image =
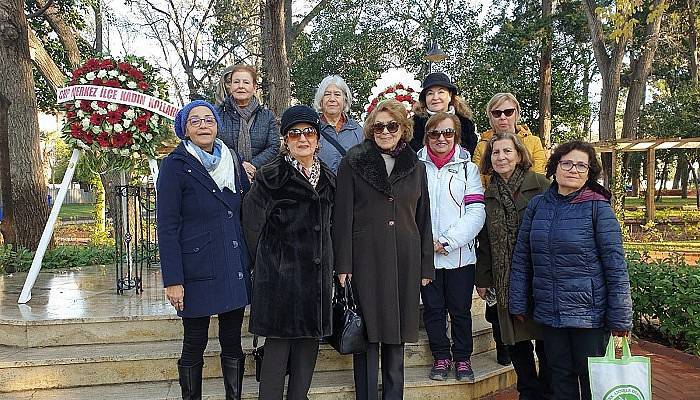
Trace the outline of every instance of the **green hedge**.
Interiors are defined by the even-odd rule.
[[[115,257],[114,246],[103,246],[88,245],[84,246],[59,246],[46,252],[42,265],[42,269],[58,269],[114,263]],[[28,271],[30,267],[35,253],[24,249],[13,250],[9,245],[2,245],[0,248],[0,273],[11,273],[15,272]]]
[[[688,265],[682,257],[677,255],[661,260],[652,260],[635,252],[628,255],[627,259],[631,284],[631,291],[634,308],[634,319],[635,331],[639,334],[665,340],[674,347],[700,355],[700,266]]]

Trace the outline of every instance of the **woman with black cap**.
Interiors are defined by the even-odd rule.
[[[259,399],[283,399],[286,368],[289,364],[289,375],[287,398],[291,400],[306,399],[311,382],[319,347],[319,338],[331,335],[331,313],[333,254],[331,243],[331,219],[335,189],[335,175],[317,156],[319,148],[319,115],[307,106],[294,106],[285,111],[281,119],[281,133],[284,139],[282,153],[257,171],[250,191],[245,198],[243,224],[253,263],[253,294],[250,317],[250,331],[254,334],[266,337],[265,350],[261,373]]]
[[[243,168],[236,155],[216,136],[221,120],[213,105],[199,99],[183,107],[175,117],[175,132],[182,141],[161,163],[157,184],[157,226],[163,283],[167,298],[182,319],[184,334],[182,352],[177,364],[183,400],[201,399],[203,356],[207,344],[210,316],[218,314],[219,340],[221,347],[221,363],[227,400],[240,399],[245,360],[241,345],[241,329],[245,307],[250,300],[249,261],[240,220],[241,200],[250,187]]]
[[[473,113],[462,97],[457,95],[457,88],[446,74],[439,72],[429,74],[422,83],[423,88],[420,94],[418,103],[414,106],[414,131],[413,138],[410,142],[411,147],[416,151],[420,150],[424,145],[425,125],[430,116],[440,112],[458,115],[461,126],[460,139],[461,145],[469,151],[470,155],[473,155],[478,139],[475,130],[475,125],[473,121]]]

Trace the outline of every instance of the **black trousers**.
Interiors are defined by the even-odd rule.
[[[259,390],[259,400],[279,400],[283,399],[286,370],[288,363],[290,373],[288,382],[287,395],[287,400],[306,400],[311,383],[319,348],[319,340],[311,338],[290,339],[266,338],[264,346],[265,352],[261,372]]]
[[[353,355],[353,362],[356,398],[358,400],[378,400],[378,376],[380,351],[381,349],[382,395],[382,400],[403,400],[404,373],[404,344],[369,343],[367,352]]]
[[[182,318],[184,333],[182,352],[180,362],[183,367],[189,367],[203,361],[203,356],[208,340],[208,333],[210,321],[210,316],[205,317],[191,318]],[[219,340],[221,347],[221,354],[226,357],[237,358],[243,357],[243,353],[241,345],[241,329],[245,307],[224,313],[218,315],[219,329]]]
[[[421,296],[423,303],[423,318],[429,341],[430,348],[434,359],[450,359],[456,362],[469,360],[473,351],[472,322],[471,314],[472,298],[475,276],[475,270],[474,265],[468,265],[454,269],[435,269],[435,278],[430,284],[421,288]],[[450,339],[447,335],[447,316],[448,312],[450,317],[452,342],[455,342],[450,349]]]
[[[538,372],[533,352],[533,345],[531,340],[516,342],[513,346],[508,346],[509,353],[517,376],[517,388],[520,400],[546,400],[551,399],[551,372],[545,350],[543,341],[539,340],[535,341],[534,351],[536,352],[539,362],[539,372]]]
[[[590,383],[588,373],[588,357],[599,357],[604,355],[610,334],[605,328],[555,328],[543,326],[545,352],[551,371],[553,396],[553,400],[575,400],[580,399],[587,400],[591,399]]]

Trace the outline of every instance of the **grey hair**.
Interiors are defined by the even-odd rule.
[[[235,65],[231,65],[226,67],[220,75],[220,79],[217,83],[215,94],[215,102],[217,106],[221,104],[225,101],[227,95],[226,82],[228,76],[234,69]]]
[[[352,93],[349,87],[342,77],[338,75],[329,75],[323,79],[319,85],[315,94],[314,102],[313,104],[316,111],[320,113],[322,112],[321,103],[325,92],[330,85],[336,85],[344,95],[345,101],[343,112],[347,114],[350,110],[353,99]]]

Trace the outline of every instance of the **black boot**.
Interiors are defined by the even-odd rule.
[[[202,396],[202,378],[203,360],[193,366],[187,367],[181,365],[179,360],[178,363],[179,381],[181,388],[183,400],[201,400]]]
[[[221,355],[221,364],[224,381],[226,400],[240,400],[241,398],[243,378],[245,367],[245,355],[239,358],[228,357]]]
[[[496,348],[497,360],[498,364],[505,366],[510,365],[512,361],[510,356],[509,351],[507,346],[502,344],[497,344]]]

